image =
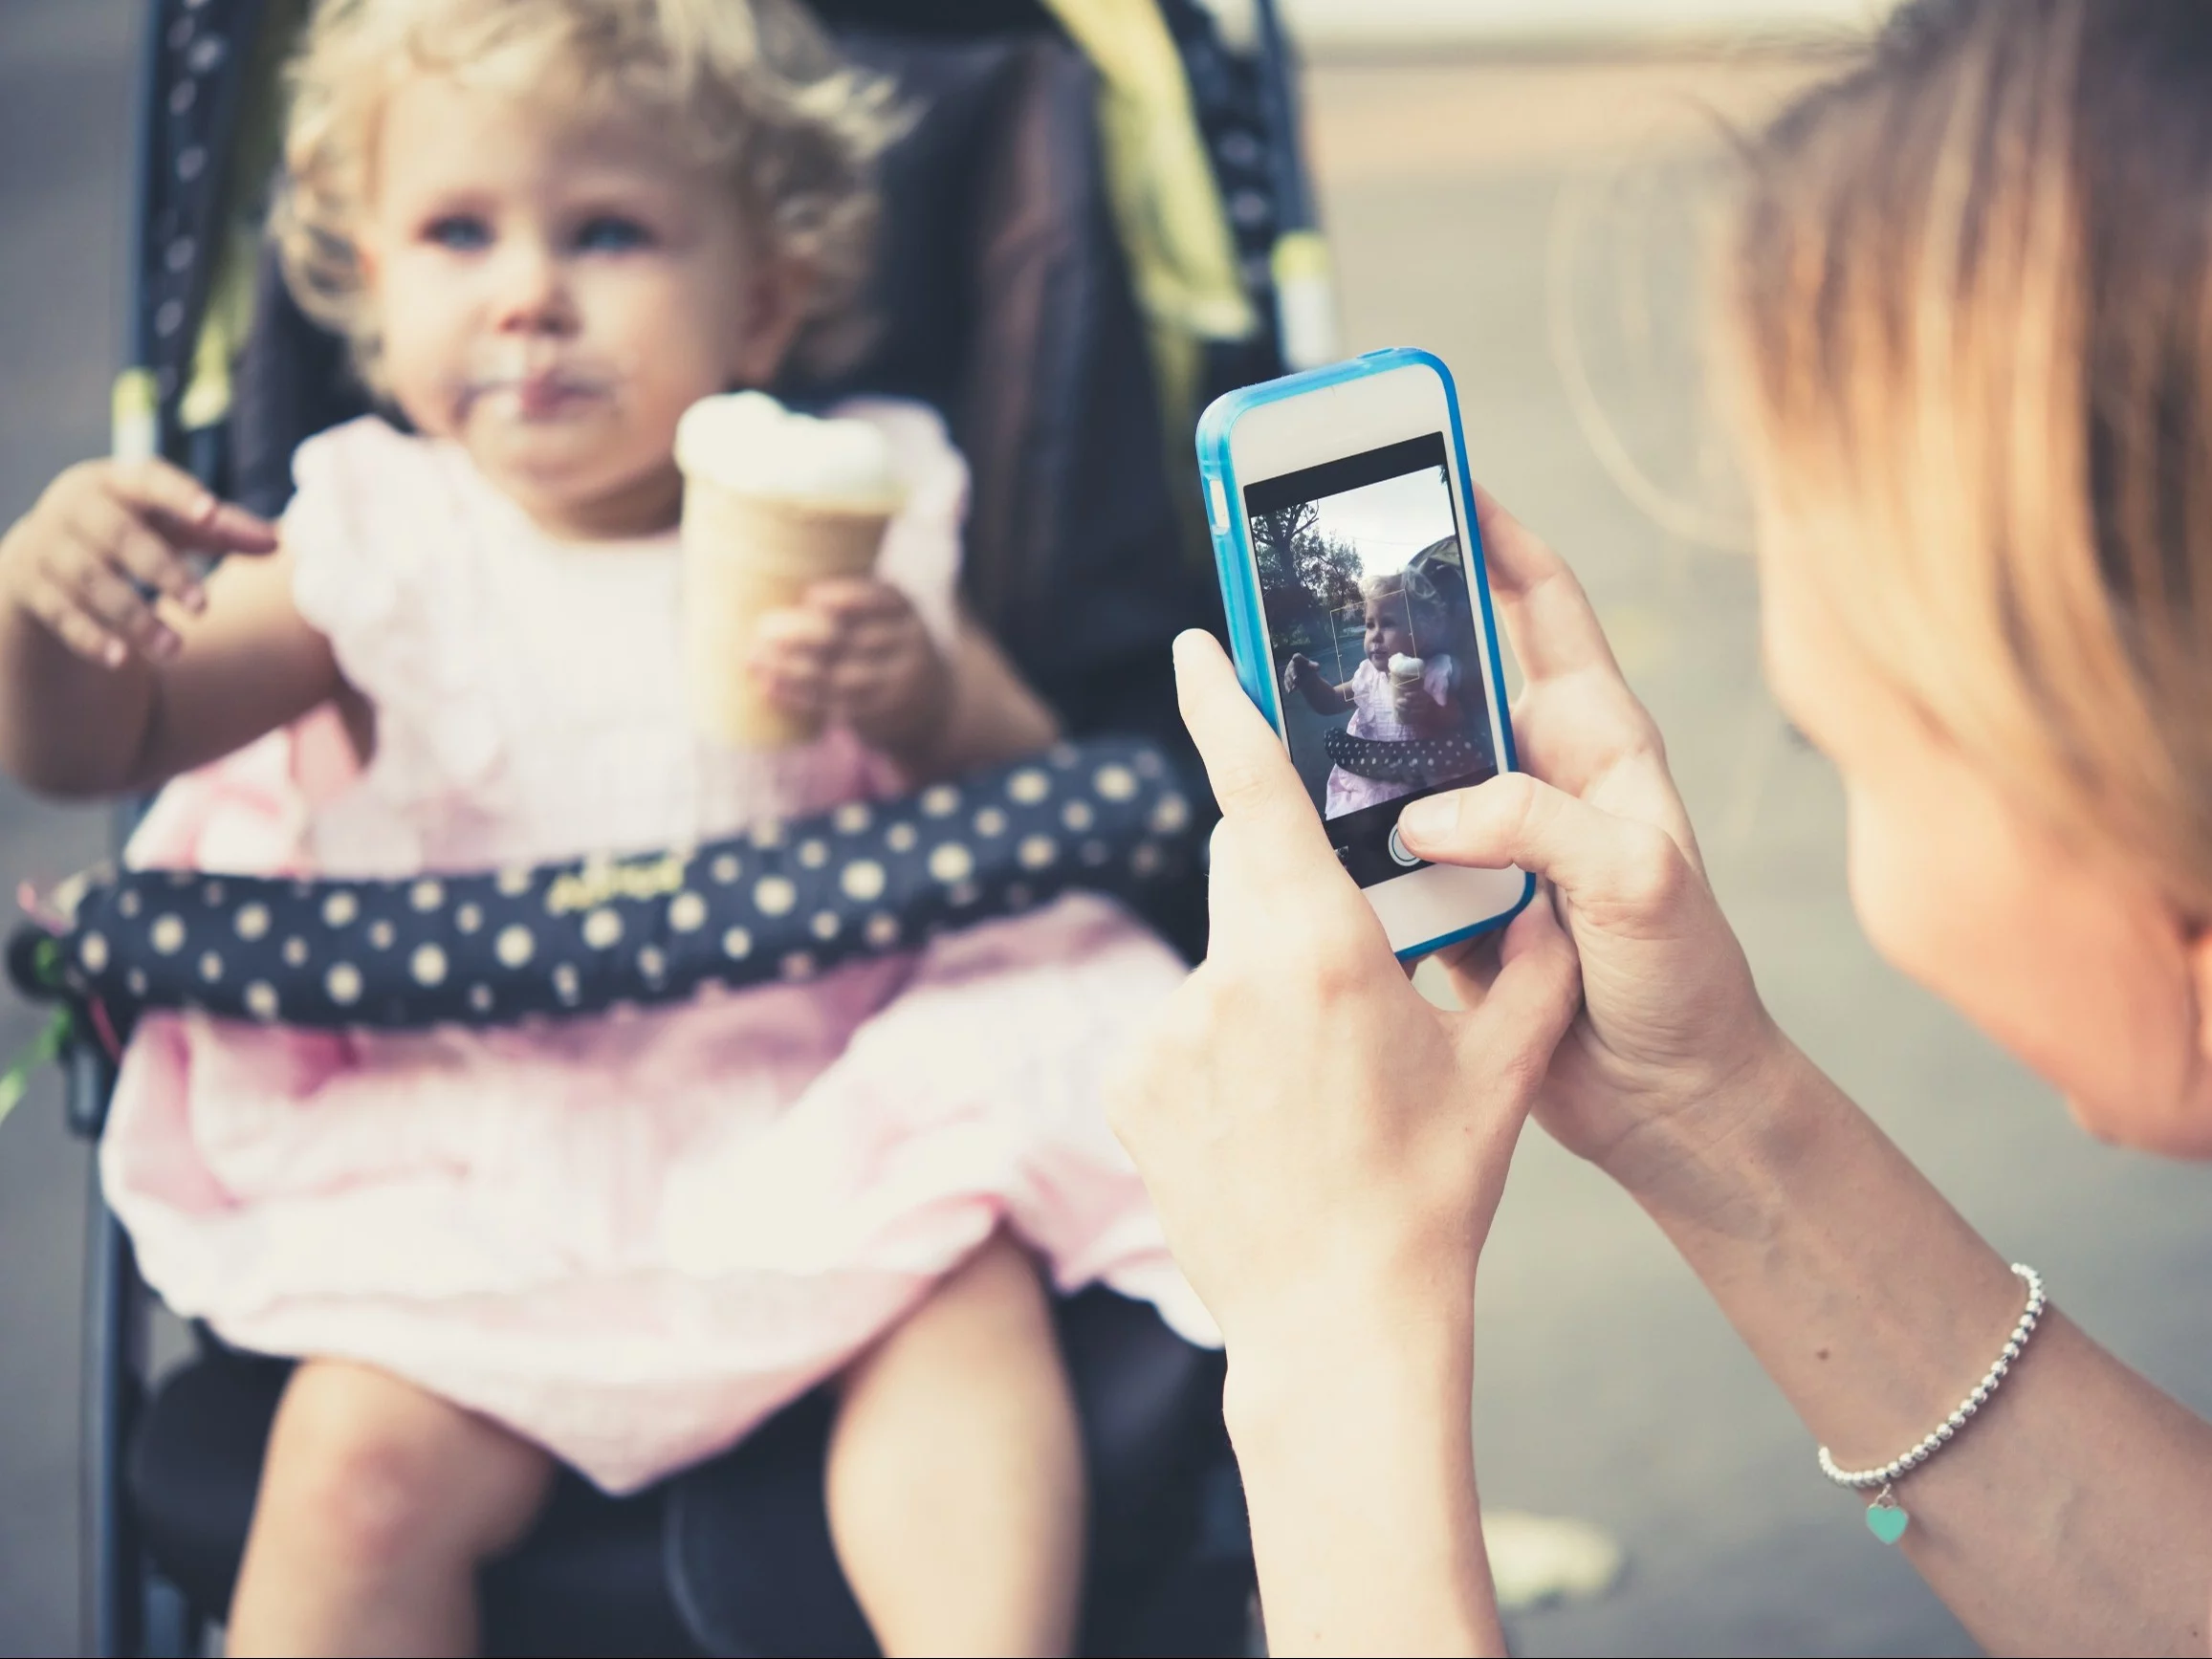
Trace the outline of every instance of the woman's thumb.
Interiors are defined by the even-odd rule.
[[[1408,849],[1434,862],[1481,868],[1516,866],[1552,882],[1577,908],[1622,906],[1642,909],[1661,902],[1690,867],[1675,841],[1656,827],[1602,811],[1524,773],[1506,773],[1474,788],[1429,797],[1408,805],[1397,823]]]

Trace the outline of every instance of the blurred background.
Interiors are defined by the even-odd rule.
[[[1723,135],[1834,66],[1873,20],[1857,0],[1290,0],[1286,14],[1305,45],[1308,136],[1340,280],[1346,350],[1412,343],[1439,352],[1458,375],[1476,473],[1571,559],[1597,601],[1629,676],[1661,720],[1719,889],[1779,1018],[2004,1250],[2045,1270],[2057,1299],[2116,1351],[2200,1409],[2212,1409],[2212,1321],[2182,1290],[2212,1269],[2199,1177],[2091,1145],[2046,1091],[1873,957],[1852,923],[1843,884],[1841,798],[1827,765],[1793,742],[1760,684],[1754,585],[1725,457],[1698,370],[1701,247],[1724,186]],[[1814,1470],[1811,1443],[1654,1231],[1617,1192],[1532,1132],[1518,1166],[1482,1275],[1476,1411],[1485,1503],[1597,1521],[1627,1546],[1628,1574],[1606,1598],[1517,1614],[1511,1633],[1523,1653],[1930,1653],[1972,1650],[1962,1631]],[[128,0],[0,0],[0,512],[12,519],[58,469],[103,447],[108,381],[119,363],[132,63],[140,8]],[[0,1653],[51,1653],[77,1645],[77,1318],[88,1155],[65,1135],[50,1074],[0,1134]],[[105,815],[43,804],[0,781],[0,872],[45,883],[105,855]],[[0,1002],[0,1045],[28,1041],[39,1016]]]

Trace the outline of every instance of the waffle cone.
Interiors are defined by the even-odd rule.
[[[694,722],[703,733],[725,744],[757,748],[789,746],[818,737],[822,722],[792,715],[773,705],[749,671],[757,620],[768,612],[797,604],[814,582],[872,573],[892,511],[889,505],[816,502],[737,493],[694,477],[687,482],[682,530],[684,667]]]

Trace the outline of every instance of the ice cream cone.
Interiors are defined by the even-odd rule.
[[[1390,661],[1390,676],[1393,709],[1400,723],[1405,725],[1419,712],[1420,701],[1427,696],[1423,684],[1426,666],[1425,660],[1395,653]]]
[[[741,747],[779,747],[809,741],[820,734],[822,721],[778,708],[750,669],[757,622],[764,614],[799,603],[810,585],[825,579],[865,577],[874,569],[891,510],[735,492],[696,478],[688,481],[683,520],[683,621],[686,676],[694,722],[704,734]]]
[[[880,431],[865,423],[795,415],[760,393],[742,393],[707,400],[687,413],[677,434],[677,459],[686,475],[683,521],[682,628],[685,679],[694,722],[705,736],[734,746],[764,748],[804,743],[819,735],[823,721],[791,713],[775,704],[751,669],[759,619],[773,611],[796,605],[817,581],[870,575],[901,495]]]

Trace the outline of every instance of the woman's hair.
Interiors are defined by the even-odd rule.
[[[355,248],[355,232],[371,198],[377,126],[390,91],[406,75],[428,73],[586,112],[603,106],[646,115],[681,140],[735,192],[767,257],[793,261],[810,273],[809,317],[798,350],[810,366],[828,368],[859,339],[857,311],[878,215],[874,164],[898,126],[887,83],[847,66],[797,0],[319,0],[288,73],[291,100],[284,140],[285,175],[271,222],[290,288],[308,314],[346,336],[362,380],[381,391],[379,331]]]
[[[1976,765],[2070,838],[2141,861],[2187,913],[2212,918],[2212,5],[2200,0],[1921,0],[1896,15],[1864,66],[1797,102],[1753,146],[1748,195],[1732,248],[1729,321],[1758,492],[1783,558],[1808,574],[1851,645]]]

